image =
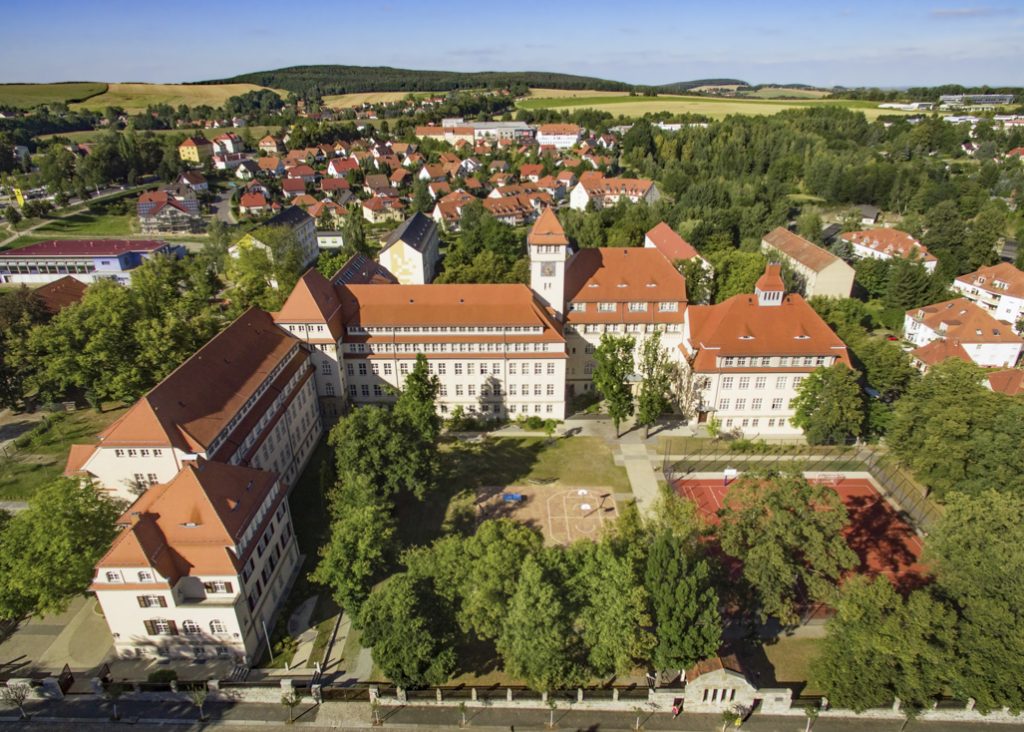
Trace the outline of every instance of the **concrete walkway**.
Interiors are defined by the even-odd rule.
[[[648,516],[655,510],[659,497],[659,490],[658,483],[647,445],[641,442],[625,442],[617,445],[622,458],[637,506],[642,516]]]

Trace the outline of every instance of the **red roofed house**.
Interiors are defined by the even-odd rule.
[[[802,294],[807,297],[818,295],[844,298],[849,297],[853,287],[854,271],[845,261],[830,252],[795,234],[782,227],[778,227],[763,237],[761,248],[771,261],[779,262],[786,261],[802,281]]]
[[[1007,370],[998,371],[987,374],[986,385],[993,391],[1012,396],[1024,395],[1024,370],[1020,369],[1005,369]]]
[[[904,320],[904,337],[919,347],[911,353],[923,368],[950,357],[966,358],[980,366],[1006,368],[1016,366],[1024,341],[1014,333],[1009,323],[995,319],[986,310],[964,297],[908,310]]]
[[[284,145],[280,139],[271,135],[267,135],[259,141],[257,146],[260,152],[270,156],[273,156],[280,152],[284,151]]]
[[[584,212],[591,203],[598,208],[615,205],[620,200],[625,198],[634,203],[642,201],[651,205],[660,199],[660,193],[652,180],[621,178],[606,178],[596,171],[594,176],[584,175],[569,194],[570,208]]]
[[[691,373],[702,386],[697,395],[698,422],[704,423],[714,414],[725,430],[736,430],[748,435],[799,435],[802,431],[791,423],[794,412],[790,405],[800,382],[818,367],[851,363],[846,346],[799,294],[786,294],[779,264],[770,264],[757,284],[753,295],[737,295],[717,305],[690,305],[686,310],[681,350]]]
[[[362,210],[364,218],[371,223],[381,223],[390,221],[399,222],[403,220],[405,206],[399,199],[392,197],[373,197],[362,202]]]
[[[199,165],[213,156],[213,144],[207,139],[201,135],[196,135],[198,136],[186,138],[178,147],[179,158],[183,161]]]
[[[301,178],[291,178],[289,177],[282,181],[282,191],[285,196],[289,198],[293,198],[306,193],[306,182]]]
[[[671,262],[687,261],[694,258],[699,259],[704,267],[711,270],[710,264],[700,256],[696,249],[664,222],[660,222],[645,234],[644,244],[646,248],[656,248]]]
[[[875,228],[867,230],[840,233],[840,239],[852,246],[853,256],[857,258],[866,258],[887,259],[900,258],[918,262],[929,272],[934,272],[938,260],[922,243],[909,234],[895,229],[885,228]]]
[[[570,124],[553,123],[540,125],[537,130],[536,141],[540,146],[550,145],[558,149],[567,149],[575,146],[581,135],[582,130],[578,125]]]
[[[268,202],[263,193],[255,192],[243,193],[239,202],[239,210],[241,214],[248,215],[257,215],[269,210]]]
[[[974,272],[958,276],[953,283],[953,287],[966,298],[990,312],[997,319],[1010,323],[1019,335],[1024,328],[1024,272],[1009,263],[1002,262],[995,265],[982,267]]]

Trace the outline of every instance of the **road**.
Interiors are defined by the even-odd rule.
[[[209,703],[203,707],[208,719],[200,725],[196,707],[190,702],[132,702],[123,700],[117,704],[122,723],[143,730],[167,729],[170,724],[179,729],[229,728],[287,729],[288,710],[279,703]],[[16,710],[0,710],[0,730],[21,729],[76,730],[110,729],[111,704],[90,698],[69,699],[59,702],[40,702],[29,705],[28,710],[33,718],[29,723],[20,722]],[[294,709],[296,725],[305,730],[370,728],[370,712],[367,704],[336,702],[317,707],[303,704]],[[541,709],[491,709],[467,710],[467,729],[482,732],[546,731],[551,712]],[[456,707],[384,707],[380,713],[383,728],[459,729],[461,714]],[[578,711],[555,710],[556,730],[635,731],[636,712]],[[642,713],[640,717],[641,729],[650,731],[693,732],[717,732],[723,724],[720,715],[680,715]],[[894,732],[903,726],[903,719],[837,718],[819,718],[813,725],[814,732]],[[755,716],[742,725],[742,729],[757,732],[804,732],[808,721],[802,716]],[[923,732],[962,732],[983,727],[990,730],[1021,729],[1023,725],[963,722],[932,722],[910,721],[905,729]]]
[[[231,188],[227,188],[217,196],[216,201],[212,204],[215,210],[215,218],[227,224],[236,224],[237,220],[234,215],[231,208],[231,201],[232,195],[235,189]]]

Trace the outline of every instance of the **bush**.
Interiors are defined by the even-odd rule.
[[[172,681],[177,681],[178,677],[177,672],[172,669],[159,669],[148,673],[147,682],[152,683],[168,683]]]

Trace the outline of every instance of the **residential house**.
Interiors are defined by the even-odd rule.
[[[293,232],[299,252],[301,267],[305,268],[311,266],[316,260],[318,256],[318,250],[316,240],[316,232],[314,219],[298,206],[291,205],[270,219],[266,225],[272,227],[277,226],[286,227]],[[233,257],[238,257],[242,250],[249,248],[263,249],[272,260],[273,254],[266,244],[255,237],[251,233],[245,235],[229,249],[229,254]]]
[[[873,226],[877,224],[881,216],[881,209],[876,206],[870,205],[857,205],[857,210],[861,217],[861,224],[864,226]]]
[[[537,129],[536,140],[539,146],[551,145],[557,149],[566,149],[574,147],[580,138],[582,131],[578,125],[561,123],[541,124]]]
[[[334,158],[327,164],[327,172],[331,177],[343,179],[347,177],[348,173],[359,168],[359,162],[351,158]]]
[[[178,185],[185,186],[197,193],[204,192],[209,190],[208,182],[205,176],[196,171],[187,171],[180,174],[177,180]]]
[[[364,219],[374,224],[392,221],[402,221],[405,204],[397,198],[389,197],[373,197],[362,202],[362,210]]]
[[[258,167],[261,174],[274,177],[279,177],[285,174],[285,167],[281,159],[275,156],[262,157],[257,160]]]
[[[275,156],[279,153],[285,151],[285,147],[282,141],[276,137],[271,135],[267,135],[259,141],[257,146],[260,152],[270,156]]]
[[[439,182],[447,180],[448,176],[442,164],[439,163],[435,164],[427,164],[418,172],[417,179],[429,182],[434,181]]]
[[[241,195],[239,202],[239,212],[243,215],[260,215],[269,210],[269,204],[265,194],[258,192],[246,192]]]
[[[1020,369],[1006,369],[986,374],[986,379],[985,384],[990,390],[1010,396],[1024,396],[1024,370]]]
[[[200,165],[213,156],[213,146],[211,142],[200,134],[198,136],[186,138],[178,147],[178,154],[180,159],[185,162]]]
[[[248,159],[240,162],[235,172],[234,177],[239,180],[244,181],[249,181],[255,178],[259,171],[259,164],[254,160]]]
[[[287,178],[282,181],[282,191],[286,198],[295,198],[295,197],[306,194],[306,184],[302,178]]]
[[[350,194],[350,185],[348,181],[342,178],[322,178],[320,182],[320,188],[321,192],[336,199],[340,194]]]
[[[429,284],[435,276],[439,254],[439,241],[438,228],[433,220],[418,211],[388,235],[384,242],[378,257],[381,264],[396,277],[399,283],[412,285]]]
[[[528,181],[536,184],[542,176],[544,167],[542,164],[522,164],[519,169],[519,174],[520,180],[525,182]]]
[[[199,212],[198,202],[189,190],[190,197],[179,197],[168,191],[156,191],[142,194],[137,205],[137,210],[141,231],[146,234],[159,233],[200,233],[204,227],[204,221]]]
[[[364,181],[363,190],[368,194],[372,196],[377,195],[385,195],[392,190],[391,183],[388,176],[381,174],[370,174],[365,176]]]
[[[313,184],[316,180],[317,175],[315,170],[309,164],[299,164],[285,170],[287,179],[297,179],[301,180],[305,183]]]
[[[967,299],[988,311],[998,320],[1010,323],[1016,333],[1020,334],[1024,328],[1024,273],[1011,264],[1001,262],[995,265],[982,267],[974,272],[959,276],[953,281],[953,287]]]
[[[478,199],[466,192],[460,189],[445,196],[436,203],[432,213],[432,219],[447,232],[453,233],[458,231],[463,207]]]
[[[216,155],[237,154],[245,151],[245,146],[241,137],[232,132],[220,135],[214,138],[212,143],[213,147],[213,153]]]
[[[621,178],[606,178],[600,174],[584,176],[569,194],[570,207],[583,212],[591,204],[598,209],[614,205],[624,198],[635,203],[643,201],[651,205],[660,199],[660,193],[652,180]]]
[[[857,258],[893,259],[898,258],[918,262],[930,273],[934,271],[938,261],[919,240],[907,233],[892,228],[875,228],[867,230],[840,233],[840,240],[851,245],[853,256]]]
[[[904,316],[904,337],[918,347],[910,354],[925,368],[949,357],[958,357],[984,367],[1010,368],[1017,364],[1024,341],[1012,331],[1010,323],[995,318],[985,309],[964,297],[908,310]]]
[[[762,238],[761,249],[772,261],[785,261],[801,281],[802,294],[808,297],[819,295],[823,296],[849,298],[853,286],[854,276],[853,268],[837,256],[782,227],[777,227]]]
[[[84,296],[88,285],[71,275],[65,275],[33,289],[34,296],[41,302],[44,308],[50,316],[56,315],[59,311],[68,306],[80,302]],[[5,265],[0,262],[0,271]]]

